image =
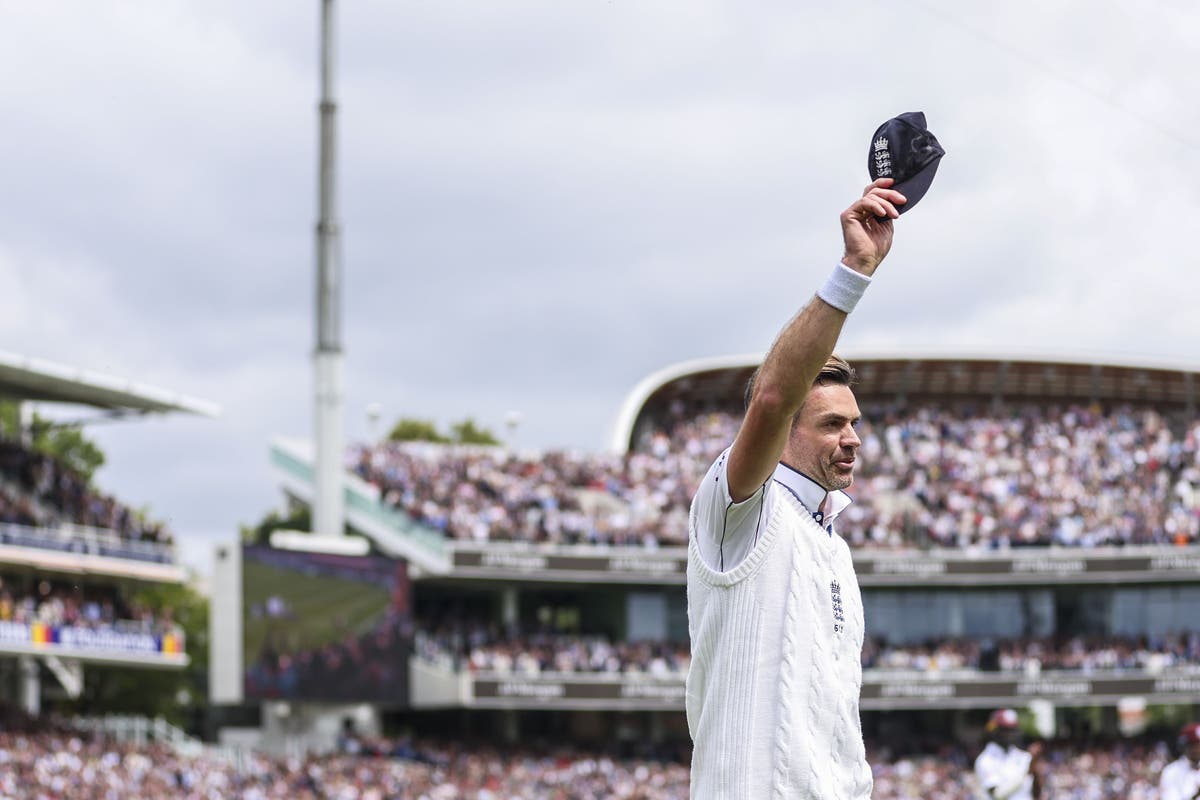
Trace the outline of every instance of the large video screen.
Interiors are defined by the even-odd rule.
[[[284,550],[248,545],[243,547],[243,576],[244,695],[247,700],[282,699],[325,701],[372,702],[398,707],[408,705],[407,664],[411,637],[410,588],[405,562],[386,558],[345,556]]]

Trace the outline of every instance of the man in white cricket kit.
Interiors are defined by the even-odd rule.
[[[999,709],[992,713],[986,727],[989,741],[975,761],[974,770],[984,800],[1034,800],[1041,795],[1041,782],[1038,768],[1040,761],[1042,745],[1035,741],[1027,752],[1018,746],[1020,736],[1018,714],[1014,709]]]
[[[1183,751],[1182,755],[1164,768],[1160,777],[1160,800],[1197,800],[1200,796],[1200,724],[1190,723],[1180,731],[1180,741]]]
[[[859,713],[864,612],[849,549],[833,527],[850,500],[843,490],[850,486],[860,441],[854,429],[861,415],[852,391],[853,369],[832,353],[843,324],[891,246],[898,205],[907,202],[887,177],[877,180],[840,216],[845,254],[822,289],[780,333],[748,389],[747,412],[734,442],[713,464],[695,495],[691,511],[687,582],[692,661],[687,681],[686,710],[693,743],[691,797],[695,800],[869,800],[873,782],[863,743]]]

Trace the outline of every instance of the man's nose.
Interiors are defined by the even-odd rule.
[[[861,445],[861,440],[858,435],[856,430],[850,426],[846,427],[842,440],[842,446],[856,448]]]

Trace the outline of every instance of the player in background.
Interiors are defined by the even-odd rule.
[[[1012,709],[999,709],[992,713],[986,726],[987,743],[975,762],[974,771],[982,792],[982,800],[1038,800],[1041,796],[1041,778],[1040,774],[1042,746],[1039,742],[1032,743],[1027,751],[1020,748],[1021,733],[1019,729],[1017,712]]]
[[[1200,723],[1190,723],[1182,728],[1179,738],[1182,755],[1163,769],[1160,779],[1160,800],[1197,800],[1200,796]]]

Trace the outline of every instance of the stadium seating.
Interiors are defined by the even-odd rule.
[[[1181,424],[1149,409],[1027,406],[987,412],[929,405],[911,409],[865,409],[859,475],[851,492],[857,499],[838,528],[854,545],[873,548],[1066,546],[1073,547],[1137,544],[1192,544],[1200,541],[1200,420]],[[713,460],[733,439],[739,420],[734,414],[711,412],[674,417],[643,433],[634,451],[623,456],[562,451],[524,455],[500,449],[389,443],[354,448],[349,458],[357,474],[380,487],[386,502],[454,539],[474,542],[521,541],[563,544],[680,545],[686,542],[687,511],[694,488]]]
[[[1012,640],[987,641],[955,638],[930,641],[919,646],[890,646],[882,640],[867,638],[861,659],[864,669],[936,673],[990,668],[1002,672],[1039,673],[1044,670],[1076,670],[1088,672],[1120,670],[1146,670],[1154,673],[1173,668],[1200,668],[1200,632],[1188,631],[1161,637],[1034,637]],[[603,636],[579,636],[538,633],[512,636],[483,624],[460,624],[422,629],[415,636],[415,653],[426,661],[452,669],[506,674],[583,673],[685,675],[691,659],[686,643],[652,642],[614,642]],[[994,668],[984,664],[985,643],[998,654]]]
[[[136,631],[159,635],[178,630],[169,608],[160,609],[156,612],[136,605],[124,603],[114,587],[90,588],[86,591],[78,586],[41,579],[37,591],[21,593],[10,590],[11,580],[0,581],[6,588],[0,591],[0,623],[39,624],[50,626],[68,626],[99,631]]]
[[[114,498],[98,491],[82,478],[46,455],[32,451],[18,442],[0,439],[0,543],[167,563],[173,561],[173,535],[162,524],[144,519]]]
[[[78,730],[67,720],[33,721],[7,711],[0,715],[0,795],[11,800],[37,800],[48,797],[114,800],[166,796],[183,800],[236,797],[258,800],[329,797],[362,800],[628,800],[685,800],[688,796],[688,767],[662,753],[631,757],[579,748],[530,746],[504,751],[482,744],[449,744],[343,737],[339,752],[305,758],[250,755],[235,760],[222,750],[196,756],[183,755],[165,744],[130,745]],[[1172,756],[1166,744],[1153,738],[1082,745],[1052,742],[1045,753],[1047,796],[1113,800],[1158,800],[1157,779]],[[949,741],[918,749],[913,742],[887,743],[867,741],[874,774],[876,800],[970,800],[976,793],[971,767],[972,752]]]

